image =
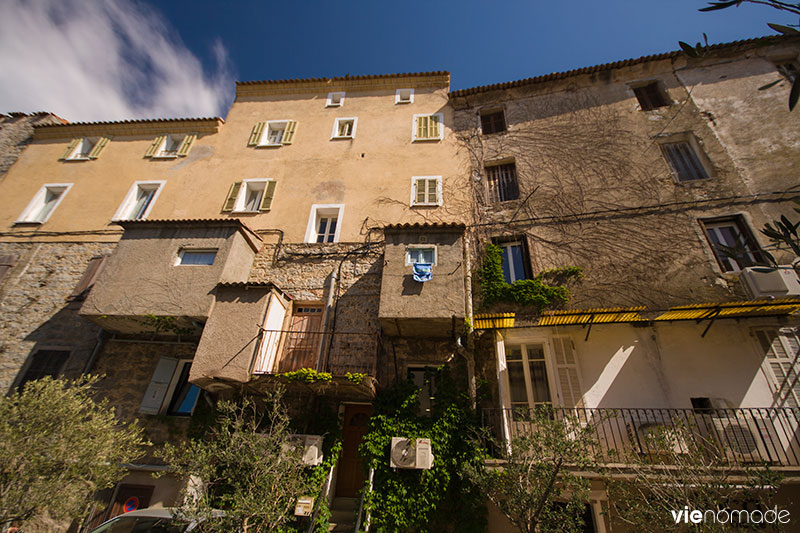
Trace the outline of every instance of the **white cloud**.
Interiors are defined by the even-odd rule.
[[[214,42],[212,50],[217,62],[212,72],[205,72],[200,60],[181,42],[160,15],[145,6],[129,0],[100,0],[87,2],[79,0],[1,0],[0,5],[0,112],[21,111],[50,111],[71,121],[121,120],[125,119],[216,116],[226,113],[233,91],[233,77],[225,48],[221,42]]]

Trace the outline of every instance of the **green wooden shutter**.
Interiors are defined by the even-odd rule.
[[[82,140],[82,138],[76,138],[71,140],[67,147],[65,151],[59,159],[60,160],[65,160],[69,158],[77,146]]]
[[[156,137],[151,145],[146,152],[145,157],[151,157],[155,155],[157,151],[162,145],[166,141],[167,135],[162,135]]]
[[[296,130],[297,122],[295,121],[288,121],[286,125],[281,143],[284,145],[292,144],[294,135]]]
[[[234,208],[239,191],[242,185],[242,181],[238,181],[233,183],[230,189],[222,210],[222,212],[231,212]]]
[[[275,181],[270,180],[266,182],[265,188],[259,208],[259,211],[269,211],[271,208],[271,204],[273,200],[276,183]]]
[[[97,159],[103,150],[110,139],[109,137],[101,137],[94,146],[88,155],[88,159]]]
[[[263,133],[264,129],[268,122],[258,122],[254,127],[251,133],[250,140],[249,138],[248,146],[257,146],[259,143]]]
[[[190,150],[193,143],[197,139],[197,134],[191,133],[185,136],[177,152],[177,156],[183,157],[187,156]]]

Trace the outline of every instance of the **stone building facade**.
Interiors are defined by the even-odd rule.
[[[764,363],[796,335],[798,301],[782,299],[768,302],[745,290],[742,274],[770,247],[757,228],[786,213],[797,196],[798,126],[785,108],[786,84],[759,93],[756,88],[776,78],[775,65],[798,60],[798,39],[773,38],[715,46],[700,60],[675,52],[451,93],[447,72],[240,83],[228,117],[36,125],[33,138],[0,182],[0,386],[7,390],[44,375],[104,374],[99,388],[124,420],[140,419],[155,445],[184,438],[213,399],[285,385],[298,433],[315,431],[314,413],[333,413],[342,425],[368,414],[376,393],[401,379],[419,380],[427,368],[466,360],[465,391],[473,395],[478,380],[489,386],[479,407],[501,439],[514,436],[510,410],[547,404],[566,409],[628,409],[615,423],[629,435],[642,429],[636,409],[694,410],[699,405],[749,409],[799,406],[784,385],[794,363],[784,364],[784,379]],[[479,274],[490,242],[500,247],[505,282],[523,281],[555,267],[581,267],[584,276],[560,310],[542,310],[507,302],[486,306]],[[174,505],[182,480],[148,475],[165,467],[152,452],[97,506],[96,521],[111,515],[120,499],[136,492],[148,506]],[[352,498],[363,483],[355,445],[349,443],[355,462],[334,472],[329,498]],[[606,519],[602,479],[595,479],[591,501],[595,531],[622,530]],[[790,459],[792,431],[770,441],[784,450],[775,461],[793,472],[800,464]],[[480,323],[474,312],[516,312],[515,326]],[[491,509],[489,531],[504,531],[509,525]],[[298,372],[329,375],[311,383],[293,381]],[[742,246],[729,257],[720,251],[725,243]],[[776,251],[781,266],[795,258]]]

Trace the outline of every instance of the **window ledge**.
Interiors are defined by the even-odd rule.
[[[18,220],[13,222],[13,226],[25,226],[23,225],[39,226],[43,224],[43,222],[39,221],[34,221]]]
[[[280,147],[284,145],[281,143],[263,143],[256,145],[256,148],[269,148]]]
[[[414,203],[409,207],[441,207],[441,203]]]
[[[161,155],[163,154],[159,154],[151,156],[151,159],[162,159],[166,160],[171,159],[175,159],[178,157],[177,154],[167,154]]]
[[[438,142],[442,140],[443,139],[436,137],[438,138],[416,138],[411,141],[413,142]]]
[[[333,136],[332,135],[331,140],[351,140],[355,138],[352,136]]]
[[[73,162],[88,161],[92,160],[88,157],[70,157],[72,158],[68,158],[64,159],[64,162]]]

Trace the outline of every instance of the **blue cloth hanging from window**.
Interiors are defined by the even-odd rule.
[[[413,266],[413,279],[418,282],[423,282],[428,281],[432,279],[432,264],[428,263],[415,263]]]

